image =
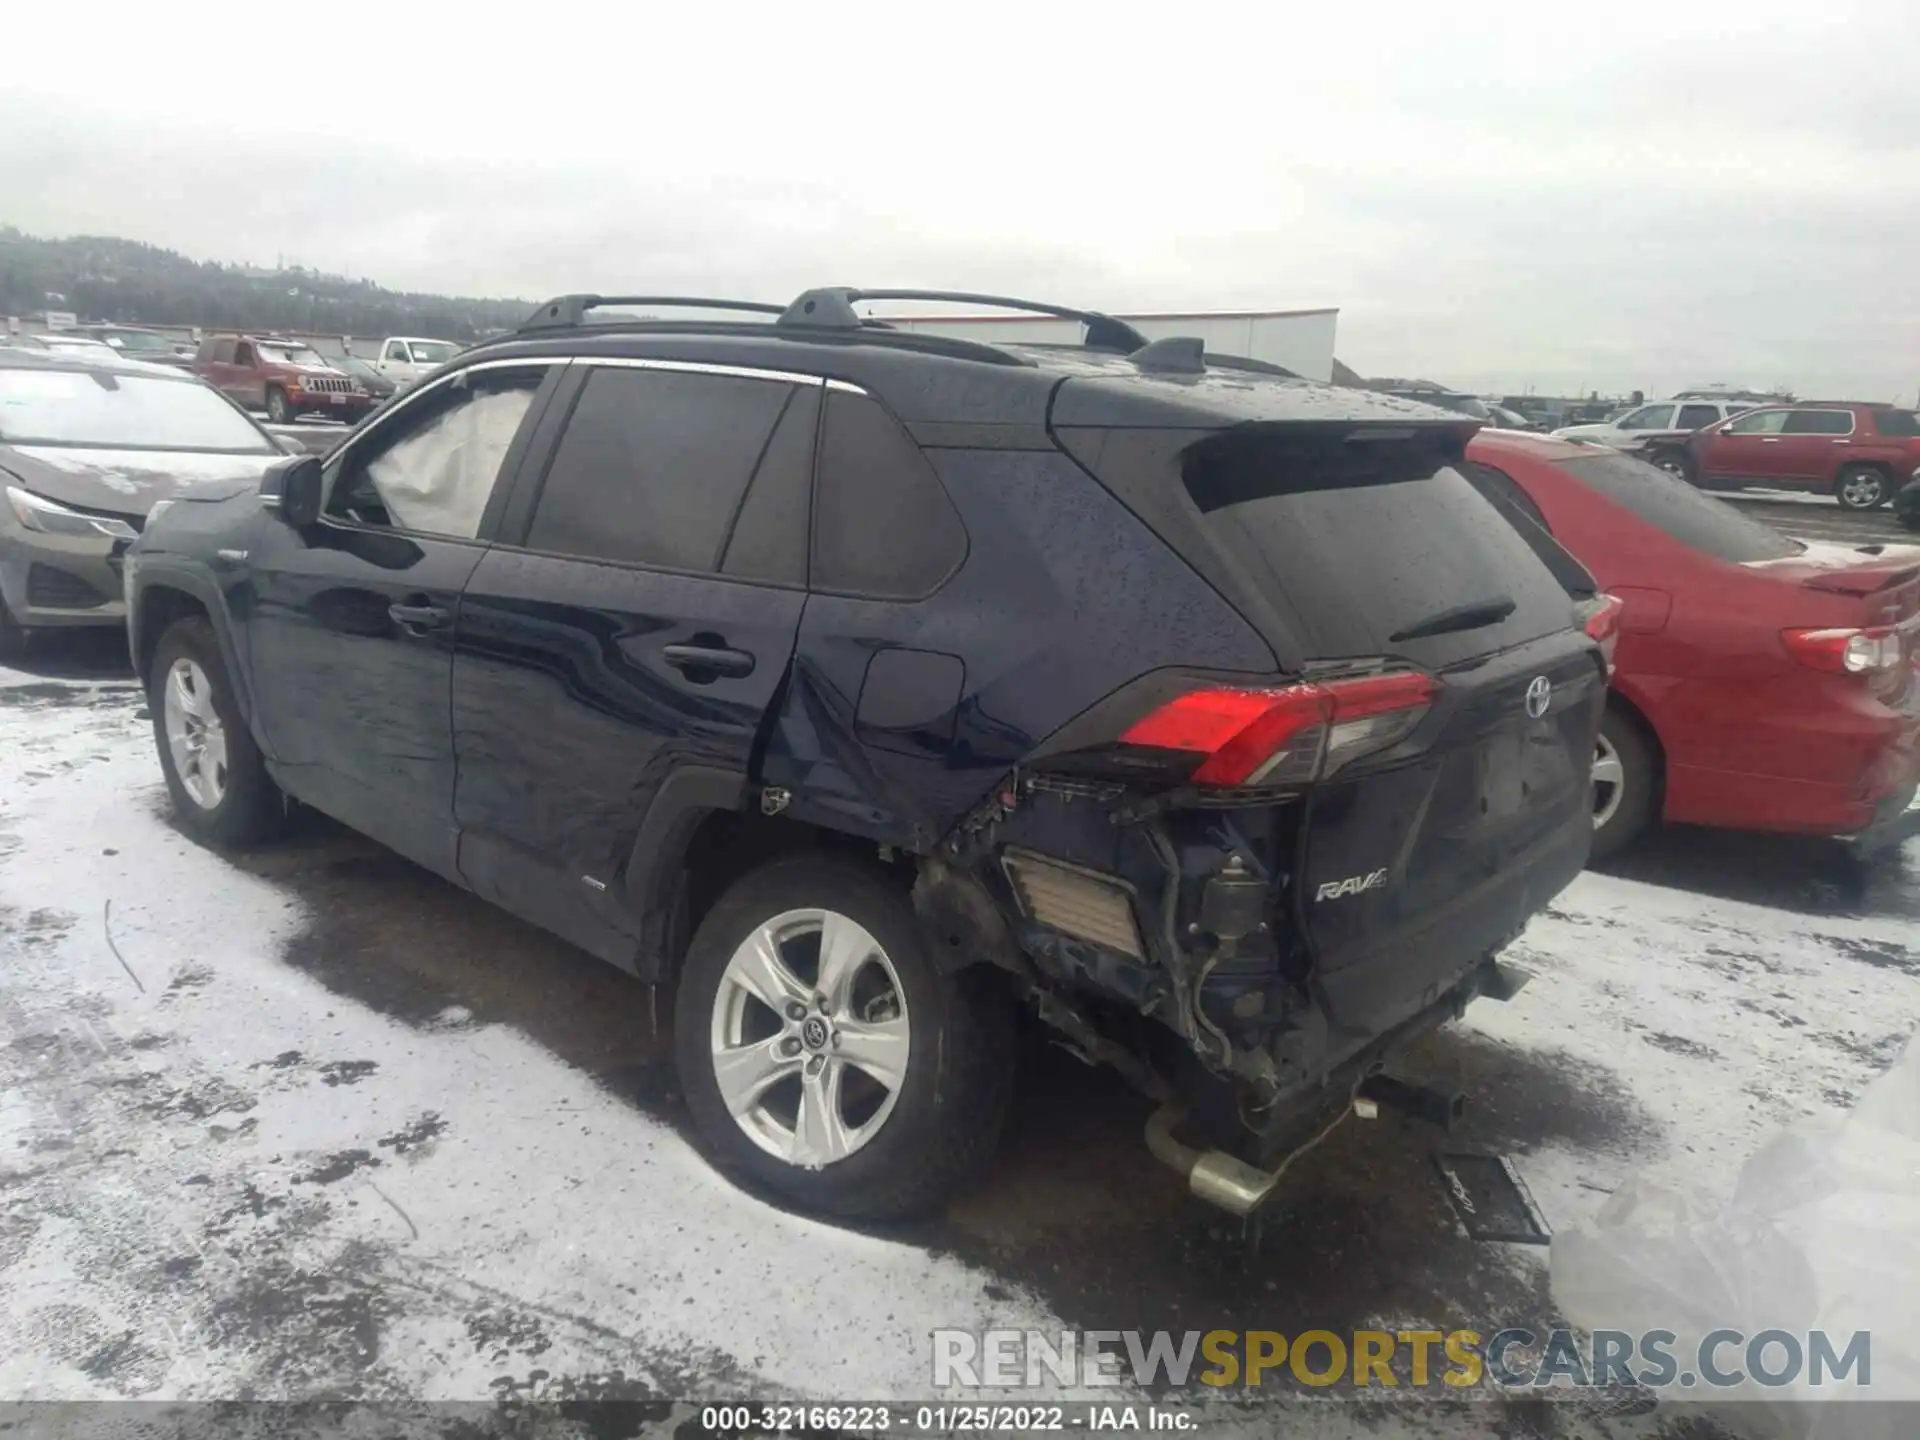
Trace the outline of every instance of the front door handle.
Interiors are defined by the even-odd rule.
[[[423,603],[396,603],[389,606],[388,614],[393,621],[411,633],[417,633],[444,628],[451,621],[451,612],[442,607],[421,601]]]
[[[751,653],[728,648],[683,644],[671,644],[664,647],[662,653],[666,664],[682,671],[692,683],[709,683],[716,678],[742,678],[751,674],[755,666],[755,658]]]

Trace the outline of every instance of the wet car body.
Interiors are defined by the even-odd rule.
[[[261,491],[208,487],[171,509],[136,546],[130,636],[142,674],[164,659],[170,625],[204,625],[233,681],[236,711],[278,787],[646,980],[678,980],[683,1008],[703,936],[754,878],[795,855],[866,856],[904,894],[938,976],[995,977],[1074,1047],[1187,1113],[1197,1135],[1263,1161],[1323,1097],[1339,1098],[1417,1032],[1504,985],[1498,951],[1584,865],[1591,837],[1589,773],[1606,667],[1552,540],[1516,531],[1459,471],[1472,422],[1416,403],[1238,370],[1090,316],[1088,347],[989,346],[867,328],[840,292],[811,292],[773,324],[582,323],[576,296],[511,338],[477,347],[385,409],[326,458],[280,467]],[[755,433],[731,536],[693,560],[611,559],[606,505],[566,521],[569,494],[629,495],[628,445],[700,405],[703,385],[733,411],[698,443],[716,455],[734,430]],[[395,518],[414,495],[361,483],[387,455],[504,394],[518,398],[459,537]],[[843,1214],[895,1209],[819,1164],[764,1170],[769,1182]]]
[[[1692,824],[1850,837],[1871,848],[1896,841],[1913,829],[1916,778],[1920,778],[1920,547],[1876,544],[1856,547],[1788,539],[1645,463],[1544,438],[1482,432],[1468,449],[1471,458],[1523,492],[1529,513],[1590,568],[1599,584],[1623,602],[1613,702],[1656,741],[1659,819]]]

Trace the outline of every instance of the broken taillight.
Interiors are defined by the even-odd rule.
[[[1891,627],[1870,628],[1824,628],[1783,630],[1780,635],[1789,652],[1802,664],[1815,669],[1837,673],[1860,674],[1889,671],[1896,668],[1902,661],[1901,635]]]
[[[1615,656],[1625,605],[1619,598],[1610,594],[1600,593],[1580,605],[1579,609],[1585,633],[1599,645],[1606,664],[1607,675],[1611,680],[1615,667]]]
[[[1326,778],[1355,759],[1389,748],[1410,733],[1424,716],[1439,685],[1431,676],[1413,670],[1264,688],[1206,687],[1176,697],[1130,725],[1120,738],[1123,744],[1202,755],[1190,778],[1194,784],[1228,787],[1304,783]]]

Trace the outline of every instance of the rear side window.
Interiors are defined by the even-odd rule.
[[[1554,463],[1604,498],[1620,506],[1690,548],[1717,559],[1736,564],[1777,559],[1801,553],[1802,546],[1654,466],[1617,453],[1597,453]]]
[[[1277,428],[1251,427],[1221,434],[1188,449],[1182,462],[1186,487],[1210,534],[1253,584],[1282,607],[1310,659],[1340,659],[1395,654],[1436,666],[1502,649],[1572,626],[1570,595],[1522,532],[1432,445],[1415,441],[1350,441]]]
[[[1681,406],[1675,428],[1686,431],[1693,431],[1718,422],[1721,417],[1719,406],[1707,404]]]
[[[784,382],[657,370],[602,366],[591,370],[554,453],[525,542],[529,548],[584,558],[699,571],[718,570],[752,478],[796,389]]]
[[[1871,412],[1872,425],[1880,435],[1906,438],[1920,437],[1920,416],[1913,411],[1905,410],[1884,409]]]
[[[933,593],[966,557],[967,539],[964,527],[934,470],[913,440],[877,402],[866,396],[830,388],[827,395],[818,473],[811,588],[879,598],[916,599]]]
[[[1789,413],[1782,433],[1789,434],[1812,434],[1841,435],[1850,434],[1855,426],[1851,411],[1839,410],[1796,410]]]

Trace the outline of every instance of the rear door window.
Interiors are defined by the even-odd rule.
[[[1737,564],[1776,559],[1801,553],[1802,546],[1666,472],[1644,462],[1616,453],[1599,453],[1553,462],[1604,498],[1624,508],[1690,548],[1719,560]]]
[[[1715,423],[1721,418],[1720,408],[1712,404],[1682,405],[1674,428],[1686,431],[1693,431]]]
[[[1188,449],[1182,462],[1186,488],[1211,536],[1252,582],[1286,613],[1307,657],[1327,660],[1398,654],[1435,667],[1500,650],[1571,626],[1570,595],[1522,533],[1444,454],[1427,444],[1407,441],[1347,442],[1272,426],[1221,433]],[[1477,623],[1409,636],[1453,616],[1483,616]]]
[[[749,482],[762,461],[797,387],[784,381],[604,365],[591,370],[556,447],[525,540],[529,548],[576,557],[702,572],[717,572],[740,517]],[[777,456],[791,478],[793,459],[790,448]]]
[[[1855,427],[1851,411],[1826,409],[1822,410],[1795,410],[1788,413],[1782,433],[1802,435],[1849,435]]]
[[[874,399],[835,388],[827,394],[818,476],[811,585],[815,589],[879,598],[918,599],[933,593],[965,558],[968,543],[964,526],[932,467],[913,440]]]

